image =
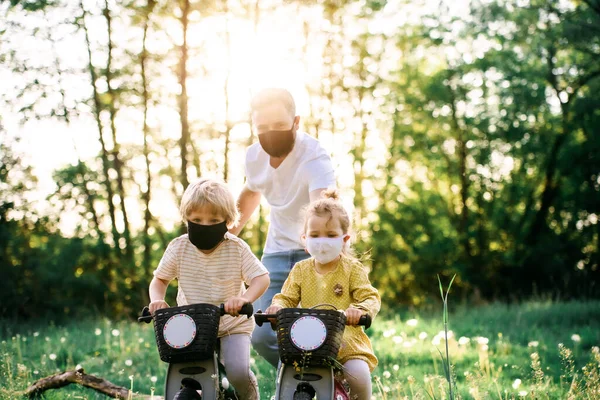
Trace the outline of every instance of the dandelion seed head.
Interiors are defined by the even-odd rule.
[[[393,327],[392,329],[387,330],[383,332],[383,336],[386,338],[390,337],[396,333],[396,331]]]
[[[386,370],[386,371],[383,372],[383,374],[384,378],[389,379],[391,377],[391,373],[390,372]]]
[[[111,333],[112,333],[113,336],[118,337],[120,335],[120,331],[117,329],[113,329]]]
[[[531,341],[528,343],[528,347],[538,347],[539,345],[539,341]]]
[[[61,343],[63,343],[67,340],[66,339],[65,337],[61,337],[60,340]]]
[[[519,379],[515,379],[513,383],[512,384],[513,389],[517,389],[521,384],[523,382]]]
[[[580,335],[576,334],[574,334],[571,336],[571,340],[577,343],[581,341],[581,339]]]
[[[157,382],[157,378],[156,376],[152,376],[150,379],[152,383],[156,383]]]
[[[465,345],[469,343],[470,342],[470,338],[462,336],[463,337],[460,337],[458,341],[459,345]]]
[[[478,344],[483,345],[485,345],[489,343],[489,339],[485,337],[476,337],[475,340]]]
[[[49,355],[49,359],[52,360],[56,360],[57,356],[57,355],[53,353]]]
[[[425,332],[421,332],[418,337],[419,337],[420,340],[423,340],[427,338],[428,334]]]
[[[97,328],[96,328],[94,333],[95,333],[96,336],[98,336],[102,333],[101,329]]]
[[[392,339],[394,343],[398,344],[403,342],[403,338],[400,336],[394,336]]]
[[[139,343],[143,343],[144,341],[144,339],[143,338],[139,338],[138,341]]]
[[[34,332],[33,335],[34,337],[38,337],[39,336],[39,332]]]
[[[411,320],[407,320],[406,323],[409,326],[413,327],[417,326],[418,322],[418,320],[416,319],[409,319]]]
[[[133,363],[131,359],[127,359],[125,362],[126,365],[128,366],[132,366]]]
[[[518,395],[520,396],[518,397],[526,397],[528,393],[527,391],[523,390],[524,391],[519,391]]]
[[[396,364],[397,365],[393,365],[393,367],[392,367],[394,371],[398,371],[399,370],[399,366]]]

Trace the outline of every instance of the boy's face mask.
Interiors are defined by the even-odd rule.
[[[295,141],[296,132],[294,126],[289,130],[276,131],[274,130],[265,132],[258,135],[261,146],[266,153],[273,157],[282,157],[288,154],[292,151]]]
[[[321,264],[326,264],[334,260],[342,251],[344,244],[344,235],[339,237],[330,238],[324,237],[319,237],[315,238],[311,237],[306,237],[306,247],[311,256],[315,258],[315,260]]]
[[[226,221],[212,225],[201,225],[187,220],[188,236],[190,242],[200,250],[210,250],[217,246],[224,238],[225,234],[228,230]]]

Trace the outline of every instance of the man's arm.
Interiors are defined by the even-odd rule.
[[[261,193],[252,191],[245,185],[240,194],[237,203],[240,214],[239,222],[237,226],[230,229],[229,232],[237,236],[241,231],[244,226],[250,218],[252,214],[257,207],[260,203],[261,197]]]

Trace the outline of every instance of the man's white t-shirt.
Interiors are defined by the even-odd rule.
[[[261,193],[266,199],[270,206],[270,224],[265,246],[264,253],[273,253],[304,248],[301,239],[303,220],[302,210],[310,202],[309,193],[316,190],[335,186],[335,175],[330,156],[316,139],[303,132],[297,131],[295,143],[293,149],[276,169],[270,165],[270,157],[263,149],[259,143],[252,144],[247,151],[245,164],[246,184],[249,190]]]

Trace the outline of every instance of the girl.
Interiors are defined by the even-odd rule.
[[[238,215],[233,196],[224,183],[208,179],[201,179],[187,187],[182,198],[180,208],[181,216],[187,223],[188,233],[174,239],[167,248],[156,270],[149,289],[150,299],[149,309],[152,313],[161,308],[169,307],[164,299],[169,282],[174,279],[178,280],[177,306],[199,303],[225,304],[225,311],[236,316],[244,303],[252,303],[266,291],[270,281],[267,270],[254,255],[247,244],[242,240],[228,232],[228,228],[236,224]],[[253,400],[259,398],[257,381],[250,369],[250,337],[254,327],[254,319],[240,318],[226,315],[221,318],[218,335],[221,339],[221,359],[227,371],[228,378],[243,399]],[[244,282],[249,286],[244,289]]]
[[[349,234],[350,220],[348,214],[338,199],[337,190],[328,190],[323,193],[323,198],[310,204],[306,212],[304,230],[302,237],[311,258],[296,263],[284,284],[281,293],[274,296],[271,306],[266,310],[266,314],[273,314],[282,308],[297,307],[301,303],[302,308],[309,308],[322,303],[328,303],[345,310],[348,325],[345,329],[341,346],[337,359],[344,367],[344,375],[350,386],[352,398],[363,400],[370,400],[372,392],[370,372],[376,367],[377,361],[369,339],[360,326],[356,326],[361,316],[367,312],[373,319],[380,309],[381,301],[379,293],[370,283],[366,269],[360,262],[349,254]]]

